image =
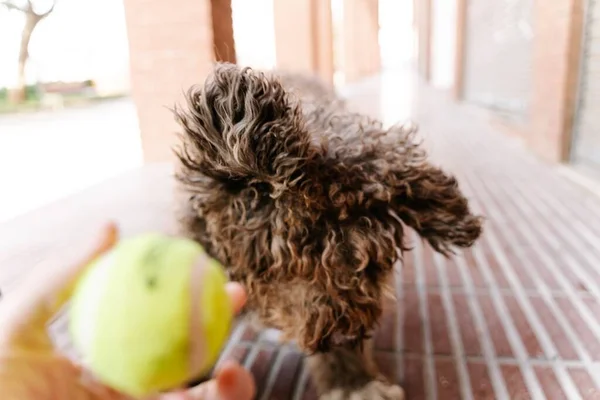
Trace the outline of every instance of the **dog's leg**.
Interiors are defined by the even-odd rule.
[[[321,400],[401,400],[405,399],[403,389],[399,386],[388,383],[383,376],[379,374],[372,355],[372,340],[365,340],[362,347],[358,346],[345,348],[336,348],[326,353],[319,353],[308,357],[307,362]]]

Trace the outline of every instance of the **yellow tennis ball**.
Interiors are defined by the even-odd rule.
[[[140,397],[180,387],[188,381],[206,374],[216,361],[222,346],[227,338],[233,316],[233,307],[225,290],[226,276],[219,263],[208,257],[200,245],[190,240],[154,234],[145,234],[119,242],[110,252],[93,262],[77,285],[72,301],[70,315],[70,329],[75,347],[83,357],[83,362],[100,381],[131,396]]]

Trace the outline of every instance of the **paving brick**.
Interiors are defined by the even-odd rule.
[[[537,312],[542,322],[557,348],[559,356],[563,359],[570,360],[578,360],[579,358],[574,348],[564,330],[559,324],[555,317],[552,314],[546,303],[540,297],[531,297],[529,300]]]
[[[580,340],[589,353],[593,360],[598,361],[600,360],[600,342],[594,333],[583,319],[573,304],[566,299],[562,298],[557,298],[556,301],[559,307],[563,312],[565,316],[569,321]]]
[[[263,348],[259,349],[253,361],[249,367],[250,371],[254,377],[258,393],[263,393],[267,382],[267,379],[272,362],[276,353],[277,349],[269,346],[268,348]],[[250,353],[252,355],[252,349]],[[245,361],[248,363],[248,360]]]
[[[249,349],[247,346],[237,344],[231,347],[229,351],[221,356],[220,364],[223,364],[224,362],[235,361],[233,362],[243,363],[247,355],[248,355]]]
[[[403,386],[407,398],[413,400],[421,400],[426,399],[426,390],[424,378],[424,365],[421,358],[405,358],[404,365],[404,377]]]
[[[543,281],[546,286],[551,290],[561,290],[561,285],[556,277],[549,268],[547,264],[536,255],[537,250],[530,247],[523,247],[521,251],[523,255],[521,260],[526,260],[521,262],[521,268],[531,268],[535,264],[535,269],[538,273],[538,275]]]
[[[402,283],[406,285],[412,285],[416,284],[416,274],[414,260],[414,254],[411,252],[405,252],[403,260],[401,267],[401,271]]]
[[[493,387],[491,382],[486,364],[482,363],[471,362],[467,364],[471,386],[472,391],[474,398],[479,399],[495,399]]]
[[[598,300],[594,299],[589,299],[589,298],[583,300],[586,305],[591,312],[595,317],[596,321],[600,324],[600,303]]]
[[[583,399],[588,400],[596,400],[600,399],[600,388],[594,384],[589,374],[585,369],[579,368],[573,368],[569,370],[569,373],[573,379],[577,388]]]
[[[380,323],[374,334],[375,347],[377,350],[396,351],[397,335],[397,322],[398,316],[397,312],[398,304],[395,300],[388,299],[384,307],[384,312]]]
[[[465,263],[474,286],[477,288],[484,288],[488,287],[488,283],[487,283],[481,270],[481,265],[480,267],[474,258],[472,249],[466,249],[463,253]],[[496,281],[499,287],[507,287],[508,285],[504,277],[500,272],[498,276],[496,276]],[[489,264],[492,271],[497,271],[498,267],[494,260],[488,259]]]
[[[468,302],[467,296],[463,294],[454,294],[452,297],[453,299],[457,322],[460,328],[460,332],[464,351],[467,356],[481,356],[482,354],[479,339],[480,341],[479,335],[476,329]]]
[[[494,282],[498,287],[503,288],[507,288],[510,286],[502,269],[498,263],[497,259],[492,250],[489,246],[489,244],[484,241],[481,241],[476,245],[478,249],[480,249],[484,256],[493,276]],[[473,258],[467,258],[471,270],[476,268],[479,270],[483,267],[477,263]],[[470,250],[465,251],[465,255],[468,256],[473,254],[473,249],[468,249]]]
[[[477,297],[479,305],[480,305],[489,331],[496,355],[500,357],[513,357],[513,352],[501,320],[494,306],[492,299],[488,296],[481,295]]]
[[[278,400],[288,398],[293,389],[299,374],[302,367],[302,362],[303,358],[301,354],[297,352],[289,351],[282,356],[281,367],[276,373],[276,378],[268,398],[270,400]]]
[[[587,259],[578,251],[570,251],[566,257],[563,251],[558,255],[563,261],[563,270],[571,276],[571,281],[576,288],[583,291],[589,292],[598,287],[600,287],[600,276],[595,266],[600,263],[600,259],[597,255],[592,255],[593,259]],[[586,274],[586,278],[581,278],[578,276],[573,277],[572,267],[567,261],[569,258],[579,265],[581,269],[585,271]],[[591,279],[586,279],[588,277]]]
[[[517,272],[516,273],[517,277],[521,286],[526,289],[535,289],[536,287],[535,281],[529,269],[534,266],[524,263],[517,253],[516,249],[514,248],[514,244],[508,243],[504,241],[506,234],[499,229],[489,227],[488,229],[494,232],[503,245],[502,249],[508,263],[505,267]],[[502,266],[498,266],[502,274],[507,275],[502,268]],[[493,253],[492,257],[497,257],[497,255]],[[486,213],[490,213],[489,209]],[[510,284],[508,284],[509,288]]]
[[[461,385],[458,379],[457,373],[454,362],[450,360],[441,359],[437,359],[435,363],[437,399],[449,400],[461,398]]]
[[[509,366],[505,365],[501,367],[501,371],[504,379],[506,383],[507,389],[511,400],[528,400],[532,398],[527,388],[520,369],[516,366]]]
[[[257,330],[252,326],[248,324],[245,324],[243,328],[243,332],[240,339],[242,341],[247,341],[251,342],[257,340],[258,337],[260,333],[261,332]]]
[[[404,293],[403,302],[400,306],[404,308],[404,316],[403,327],[404,351],[409,352],[420,353],[424,351],[423,344],[423,320],[420,313],[420,309],[418,293],[414,290],[406,290]]]
[[[421,248],[424,249],[421,251],[422,257],[422,266],[424,274],[425,285],[429,287],[440,287],[439,279],[436,267],[433,261],[433,254],[428,244],[423,243]]]
[[[444,274],[448,282],[448,286],[453,289],[458,289],[463,288],[463,283],[461,275],[458,271],[458,267],[454,258],[448,259],[443,259],[440,273]]]
[[[558,400],[568,400],[559,383],[557,379],[556,375],[552,369],[547,367],[535,367],[534,370],[537,377],[547,398],[550,398]]]
[[[303,400],[318,400],[318,396],[313,382],[309,379],[306,383],[306,384],[303,390],[303,394],[301,398]]]
[[[452,348],[450,342],[448,326],[446,315],[441,296],[439,294],[431,293],[427,295],[429,314],[429,322],[431,334],[431,338],[435,354],[448,355],[452,354]]]
[[[516,299],[512,296],[506,295],[504,299],[510,314],[514,321],[515,325],[530,357],[537,358],[543,358],[544,354],[537,338],[531,326]]]

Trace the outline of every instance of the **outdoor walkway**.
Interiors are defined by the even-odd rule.
[[[428,89],[416,90],[410,76],[371,81],[348,92],[356,106],[372,113],[382,113],[386,121],[410,117],[419,124],[436,161],[458,175],[463,189],[472,199],[473,207],[487,217],[484,235],[474,248],[449,261],[437,256],[419,241],[414,241],[415,250],[409,254],[397,275],[397,304],[390,303],[376,340],[378,362],[388,378],[405,386],[408,399],[600,399],[600,199],[560,176],[554,167],[536,160],[514,140],[495,132],[481,112],[450,103],[444,94]],[[106,218],[116,218],[127,235],[150,229],[172,230],[169,167],[153,166],[120,177],[23,217],[0,225],[0,289],[18,290],[18,279],[37,262],[59,252],[70,254],[74,239],[80,241]],[[257,333],[240,326],[224,356],[240,360],[254,372],[260,393],[258,400],[315,400],[314,391],[303,368],[303,359],[292,346],[276,346],[277,331]]]
[[[377,359],[389,379],[404,385],[408,399],[600,399],[600,200],[559,175],[554,167],[538,161],[513,140],[494,131],[482,113],[447,101],[447,95],[430,89],[422,89],[414,95],[418,99],[410,112],[433,151],[435,160],[459,176],[461,185],[471,198],[475,209],[486,216],[485,234],[475,247],[451,260],[445,260],[418,240],[398,274],[396,307],[392,304],[377,336]],[[315,395],[302,367],[302,358],[290,347],[275,347],[272,341],[276,334],[269,332],[258,334],[242,329],[235,335],[241,343],[232,347],[229,357],[240,359],[255,372],[262,395],[258,399],[314,399]],[[414,89],[409,80],[399,77],[381,85],[374,81],[350,92],[357,106],[374,113],[383,109],[385,119],[394,119],[394,106],[398,107],[397,117],[405,119],[405,103]]]
[[[135,107],[129,98],[104,100],[97,103],[58,110],[29,113],[0,115],[0,223],[36,209],[56,200],[73,194],[141,165],[142,161],[141,143]]]

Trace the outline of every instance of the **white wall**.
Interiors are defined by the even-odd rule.
[[[432,0],[432,62],[431,68],[432,75],[431,77],[433,86],[443,89],[447,89],[451,88],[454,82],[456,52],[457,10],[457,4],[456,0]]]

